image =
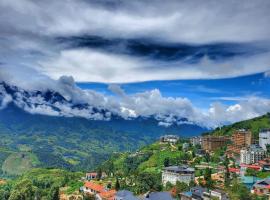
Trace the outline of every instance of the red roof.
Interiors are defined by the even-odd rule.
[[[110,191],[106,191],[99,193],[99,195],[102,199],[106,199],[109,200],[114,199],[116,192],[116,190],[108,190]]]
[[[252,165],[244,164],[240,164],[241,167],[244,167],[257,170],[260,170],[262,168],[258,165]]]
[[[229,168],[229,172],[239,173],[240,171],[240,169],[238,168]]]
[[[100,193],[105,191],[104,187],[101,185],[91,182],[87,181],[89,182],[85,182],[84,186],[97,192]]]

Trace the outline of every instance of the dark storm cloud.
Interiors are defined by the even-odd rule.
[[[143,39],[107,39],[102,37],[96,36],[75,36],[71,37],[59,37],[55,39],[61,44],[65,44],[66,48],[86,48],[102,50],[107,51],[113,53],[123,54],[146,57],[147,56],[153,59],[164,60],[170,61],[183,60],[188,63],[190,62],[195,63],[199,62],[202,58],[206,56],[212,60],[219,60],[231,58],[237,56],[250,56],[255,54],[264,53],[270,50],[269,49],[261,46],[259,47],[252,44],[230,43],[219,43],[196,45],[176,43],[173,44],[171,43],[160,42]]]
[[[160,0],[148,1],[139,0],[135,1],[89,0],[42,1],[24,0],[19,1],[11,0],[1,0],[0,5],[0,60],[8,65],[23,66],[31,67],[40,72],[56,79],[65,74],[74,76],[77,81],[108,82],[128,82],[154,80],[226,78],[269,71],[270,30],[269,26],[270,16],[269,12],[270,2],[265,0],[239,2],[231,0],[219,2],[212,0],[202,2],[197,0],[185,1],[172,0],[165,2]]]

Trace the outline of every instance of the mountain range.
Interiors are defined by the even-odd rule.
[[[88,103],[69,100],[57,91],[51,90],[38,90],[30,91],[14,86],[9,85],[4,82],[0,84],[0,106],[1,104],[0,117],[1,154],[0,163],[2,166],[3,173],[20,174],[23,170],[16,170],[8,171],[15,161],[28,159],[27,165],[34,167],[38,166],[43,167],[53,167],[64,168],[72,170],[86,170],[94,168],[95,166],[105,160],[114,153],[118,153],[124,151],[132,151],[143,145],[151,143],[164,134],[175,134],[185,137],[194,135],[198,135],[208,130],[205,128],[190,122],[186,118],[182,118],[180,123],[175,123],[170,126],[159,126],[159,120],[154,116],[145,117],[125,118],[116,114],[108,114],[109,111],[99,106],[96,107]],[[58,113],[56,116],[52,113]]]

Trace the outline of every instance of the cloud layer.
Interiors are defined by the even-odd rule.
[[[269,9],[270,3],[266,0],[238,2],[233,0],[218,2],[211,0],[203,3],[195,0],[187,1],[180,1],[172,0],[166,3],[160,0],[149,1],[113,1],[109,0],[99,1],[68,0],[63,2],[49,0],[45,2],[27,0],[17,1],[1,0],[0,5],[0,62],[5,63],[7,67],[16,66],[18,71],[26,65],[57,80],[61,75],[72,75],[77,81],[86,82],[98,82],[115,83],[157,80],[186,79],[216,79],[241,76],[269,71],[270,33],[269,23],[270,19]]]
[[[173,124],[191,123],[206,127],[211,128],[259,116],[264,114],[270,111],[270,99],[255,97],[239,100],[236,104],[228,106],[217,102],[210,105],[208,109],[203,110],[195,107],[189,99],[180,97],[164,97],[158,89],[155,89],[139,93],[129,95],[118,85],[108,85],[109,89],[117,96],[107,96],[92,90],[82,90],[76,86],[72,77],[62,77],[56,81],[49,79],[47,81],[47,88],[42,90],[29,87],[25,90],[21,88],[12,87],[12,89],[8,89],[6,86],[0,85],[1,109],[8,105],[8,103],[13,102],[18,106],[31,113],[36,114],[36,113],[55,116],[64,116],[71,117],[73,116],[82,117],[93,120],[110,120],[112,116],[120,116],[126,119],[132,119],[138,117],[154,117],[159,121],[159,125],[165,126],[169,126]],[[35,83],[35,88],[39,88],[40,81]],[[4,81],[11,84],[8,80]]]

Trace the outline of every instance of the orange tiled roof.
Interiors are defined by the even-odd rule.
[[[262,168],[258,165],[252,165],[244,164],[240,164],[241,167],[245,167],[257,170],[260,170]]]
[[[88,182],[85,182],[84,186],[93,190],[100,193],[105,191],[104,187],[101,185],[91,182],[87,181]]]
[[[239,173],[240,171],[240,169],[238,168],[229,168],[229,172]]]
[[[108,190],[110,191],[105,191],[100,193],[99,196],[103,199],[109,199],[107,200],[113,199],[114,195],[115,197],[116,191],[117,190]]]

